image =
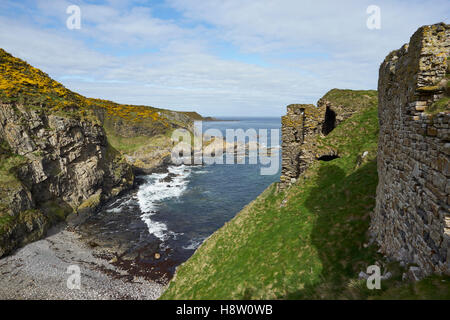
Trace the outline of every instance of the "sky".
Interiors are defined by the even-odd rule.
[[[183,111],[196,111],[205,116],[279,116],[285,113],[287,105],[293,103],[314,103],[332,88],[353,89],[376,89],[380,64],[388,53],[402,46],[420,26],[442,22],[449,23],[450,5],[448,0],[392,0],[380,1],[350,0],[336,1],[314,0],[167,0],[163,1],[121,0],[88,1],[84,0],[51,0],[18,1],[0,0],[0,47],[44,71],[68,88],[85,96],[111,100],[121,103],[146,105]],[[73,15],[66,9],[73,4],[80,8],[80,28],[67,28],[67,20]],[[379,7],[379,28],[368,28],[367,20],[373,17],[374,11],[366,11],[371,4]]]

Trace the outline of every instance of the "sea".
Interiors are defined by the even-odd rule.
[[[281,164],[279,133],[271,142],[272,129],[279,130],[281,126],[280,118],[227,118],[226,121],[210,121],[201,123],[202,130],[215,129],[225,136],[228,130],[241,130],[255,129],[259,134],[261,130],[267,130],[268,136],[267,147],[271,147],[277,154],[275,169],[272,174],[261,175],[261,167],[268,167],[267,163],[249,164],[248,158],[244,163],[233,163],[198,165],[170,165],[166,172],[149,174],[137,177],[139,182],[136,188],[105,204],[82,228],[82,232],[121,247],[135,262],[125,264],[147,268],[146,272],[153,280],[163,276],[166,280],[172,277],[177,266],[186,261],[207,238],[232,218],[271,184],[279,180]],[[172,179],[167,179],[169,174]]]

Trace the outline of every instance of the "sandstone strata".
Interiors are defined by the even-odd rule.
[[[376,208],[371,220],[371,233],[379,245],[382,253],[406,264],[414,264],[410,271],[411,278],[418,279],[430,273],[450,273],[450,215],[449,211],[450,199],[450,126],[450,115],[449,108],[440,112],[430,114],[433,104],[448,95],[448,78],[449,70],[448,59],[450,51],[450,26],[443,24],[421,27],[411,38],[410,43],[389,54],[380,67],[379,80],[379,115],[380,129],[378,153],[378,165],[379,183],[377,191]]]
[[[119,154],[108,145],[105,133],[102,127],[94,121],[84,120],[47,112],[42,108],[34,108],[13,104],[0,104],[0,139],[6,143],[13,152],[25,160],[16,173],[18,181],[11,185],[0,186],[5,196],[1,200],[2,215],[7,214],[12,222],[6,225],[0,235],[0,257],[13,249],[43,236],[48,226],[72,213],[82,213],[96,207],[102,200],[115,195],[132,185],[134,177],[130,167],[124,162]]]

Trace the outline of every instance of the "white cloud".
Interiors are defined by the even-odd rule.
[[[382,11],[382,30],[376,31],[366,29],[366,9],[370,2],[353,0],[345,2],[323,1],[252,1],[232,0],[222,1],[170,0],[169,4],[183,14],[182,18],[159,18],[152,7],[145,6],[145,2],[125,1],[110,0],[110,5],[93,5],[77,0],[82,10],[82,30],[70,31],[65,28],[67,0],[58,2],[38,0],[34,19],[27,19],[31,11],[11,2],[16,8],[17,17],[0,16],[0,29],[9,31],[0,33],[1,46],[60,80],[71,89],[86,95],[128,103],[144,104],[183,110],[195,110],[206,115],[279,115],[285,113],[285,106],[290,103],[313,103],[328,90],[335,87],[360,89],[376,87],[379,65],[388,52],[401,46],[420,25],[438,22],[448,16],[449,6],[446,1],[396,2],[378,1]]]
[[[0,29],[9,31],[0,33],[0,39],[1,47],[17,57],[24,59],[31,64],[47,71],[56,76],[60,76],[69,73],[72,75],[93,75],[93,72],[106,68],[113,68],[118,65],[117,58],[100,53],[88,48],[82,41],[74,40],[52,32],[42,29],[38,29],[23,22],[17,22],[11,19],[0,17]]]

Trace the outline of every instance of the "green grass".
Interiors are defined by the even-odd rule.
[[[16,175],[17,169],[24,165],[28,161],[23,157],[13,153],[10,149],[8,144],[4,140],[0,139],[0,194],[2,199],[5,195],[1,191],[6,191],[14,187],[20,183]]]
[[[149,137],[142,136],[132,137],[124,137],[116,135],[109,131],[107,133],[108,141],[113,148],[126,154],[130,154],[144,146],[148,143]]]
[[[78,208],[78,210],[81,210],[89,208],[94,208],[98,206],[101,200],[101,195],[99,194],[95,194],[89,198],[81,204]]]
[[[155,147],[162,146],[166,146],[170,138],[171,130],[149,137],[150,136],[144,136],[124,137],[116,134],[114,130],[108,126],[105,126],[105,130],[107,135],[108,141],[111,146],[118,151],[125,154],[131,154],[141,149],[146,146],[150,145]]]
[[[446,96],[445,96],[434,103],[430,106],[426,108],[425,112],[432,115],[436,114],[440,112],[450,112],[450,97]]]
[[[293,187],[283,192],[277,192],[275,183],[229,222],[210,237],[189,260],[178,268],[176,276],[160,299],[374,299],[436,297],[448,297],[448,286],[442,286],[444,278],[438,277],[436,281],[424,280],[410,288],[401,281],[402,270],[395,262],[385,267],[395,275],[390,280],[382,281],[382,290],[372,291],[366,288],[365,280],[358,280],[358,274],[377,261],[383,261],[375,245],[368,246],[368,229],[370,222],[370,213],[375,206],[376,188],[378,182],[376,158],[378,127],[377,105],[369,102],[365,109],[345,121],[326,137],[318,140],[321,146],[331,145],[338,149],[341,157],[329,162],[315,162]],[[412,289],[417,291],[415,295],[408,294]],[[361,156],[365,151],[369,152],[365,158]],[[430,296],[424,292],[436,292]]]
[[[3,232],[5,227],[9,225],[14,219],[15,218],[10,215],[6,214],[1,214],[0,212],[0,236]],[[0,211],[1,213],[1,209]]]
[[[10,149],[6,142],[0,139],[0,234],[2,233],[4,228],[13,222],[14,218],[8,214],[9,198],[9,193],[17,189],[21,188],[21,183],[17,176],[17,169],[26,163],[26,159],[23,157],[13,153]]]
[[[353,277],[366,267],[365,262],[374,254],[373,249],[363,249],[369,222],[369,212],[374,206],[377,181],[376,164],[374,160],[378,127],[375,107],[355,117],[351,118],[336,129],[321,142],[336,145],[346,156],[330,162],[317,162],[297,184],[284,193],[277,193],[275,184],[271,186],[257,199],[203,244],[190,260],[178,269],[177,276],[161,298],[166,299],[179,298],[188,299],[269,299],[334,297],[341,293],[348,283],[348,279]],[[358,156],[365,151],[370,151],[365,164],[356,169]]]
[[[18,181],[16,177],[16,169],[26,163],[26,159],[19,155],[13,153],[10,149],[8,145],[5,141],[0,139],[0,184],[6,187],[10,183],[14,183]]]
[[[422,300],[428,299],[431,300],[450,300],[450,276],[444,276],[432,275],[420,281],[401,285],[394,285],[388,289],[375,299],[389,299]]]
[[[375,105],[377,105],[378,93],[376,90],[361,90],[339,89],[332,89],[324,95],[323,99],[330,101],[337,105],[341,105],[345,106],[347,110],[351,110],[355,111],[360,110],[364,110]]]

